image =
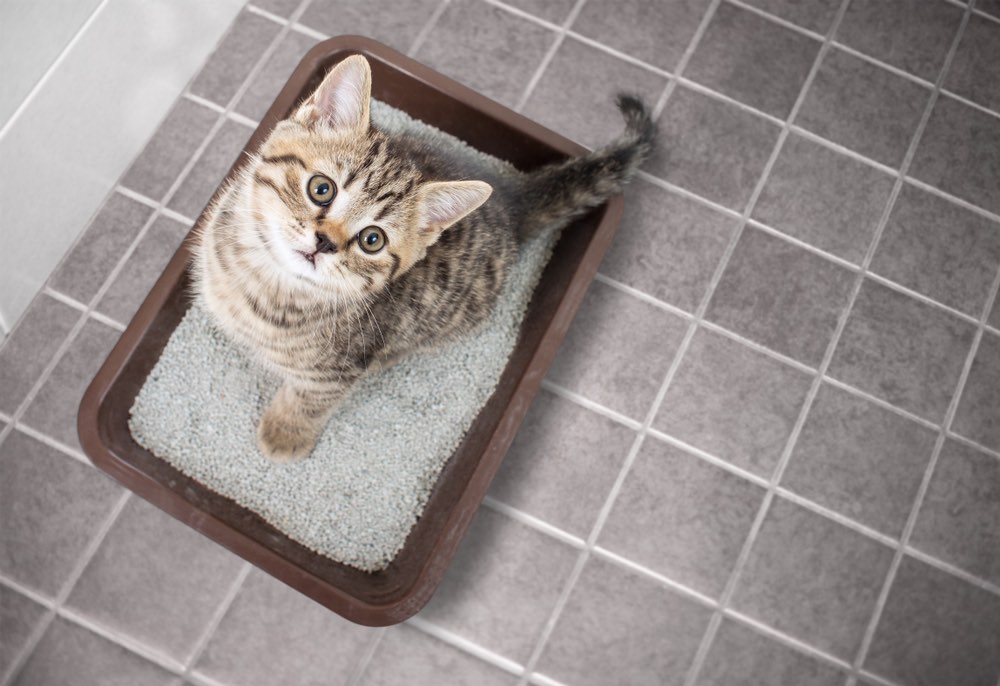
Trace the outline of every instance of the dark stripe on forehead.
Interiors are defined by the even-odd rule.
[[[389,252],[389,256],[390,256],[393,262],[390,273],[389,277],[390,281],[395,275],[399,268],[401,261],[398,255],[392,252]]]
[[[275,156],[267,156],[262,158],[263,162],[274,164],[292,164],[297,165],[305,169],[306,165],[304,161],[294,154],[289,153]]]
[[[266,177],[262,176],[259,172],[255,172],[254,177],[254,181],[264,186],[271,188],[278,195],[283,198],[283,191],[274,181]]]

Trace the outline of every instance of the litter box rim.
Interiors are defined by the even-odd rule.
[[[521,334],[495,391],[464,440],[445,465],[423,514],[394,562],[385,570],[369,574],[313,553],[235,502],[211,491],[136,444],[127,427],[129,409],[172,332],[190,303],[187,290],[192,241],[205,218],[204,210],[108,356],[83,396],[78,416],[78,431],[83,449],[95,465],[135,493],[285,583],[355,623],[380,627],[404,621],[422,608],[438,586],[519,427],[620,223],[624,203],[619,195],[565,230],[531,300]],[[352,54],[366,55],[373,68],[373,97],[393,105],[393,100],[412,100],[433,116],[425,117],[399,106],[403,110],[466,141],[488,129],[507,132],[513,137],[491,136],[474,144],[477,149],[530,167],[586,152],[585,148],[376,41],[362,36],[338,36],[318,43],[304,56],[225,177],[232,177],[280,119],[313,90],[331,65]],[[547,320],[544,331],[528,330],[531,317],[541,307]],[[555,270],[560,271],[560,292],[542,292]],[[553,263],[568,250],[575,264]],[[467,455],[470,445],[482,446],[477,458]],[[452,503],[446,509],[430,511],[438,502]],[[488,409],[492,413],[486,426],[479,426]],[[412,551],[418,537],[422,548]],[[522,371],[511,374],[514,365]]]

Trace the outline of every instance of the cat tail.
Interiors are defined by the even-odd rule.
[[[621,136],[607,145],[582,157],[570,159],[526,174],[519,192],[522,213],[519,222],[521,238],[526,238],[544,231],[559,229],[588,210],[601,204],[610,197],[620,192],[651,151],[657,131],[647,107],[638,97],[622,93],[617,96],[616,103],[625,120],[626,128]]]

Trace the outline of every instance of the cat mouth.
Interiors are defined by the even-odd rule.
[[[299,250],[295,251],[300,255],[315,269],[316,264],[315,260],[317,255],[319,251],[306,252]]]

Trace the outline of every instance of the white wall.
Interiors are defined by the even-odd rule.
[[[0,0],[0,313],[0,340],[10,330],[123,172],[161,122],[175,99],[212,51],[246,0]]]

